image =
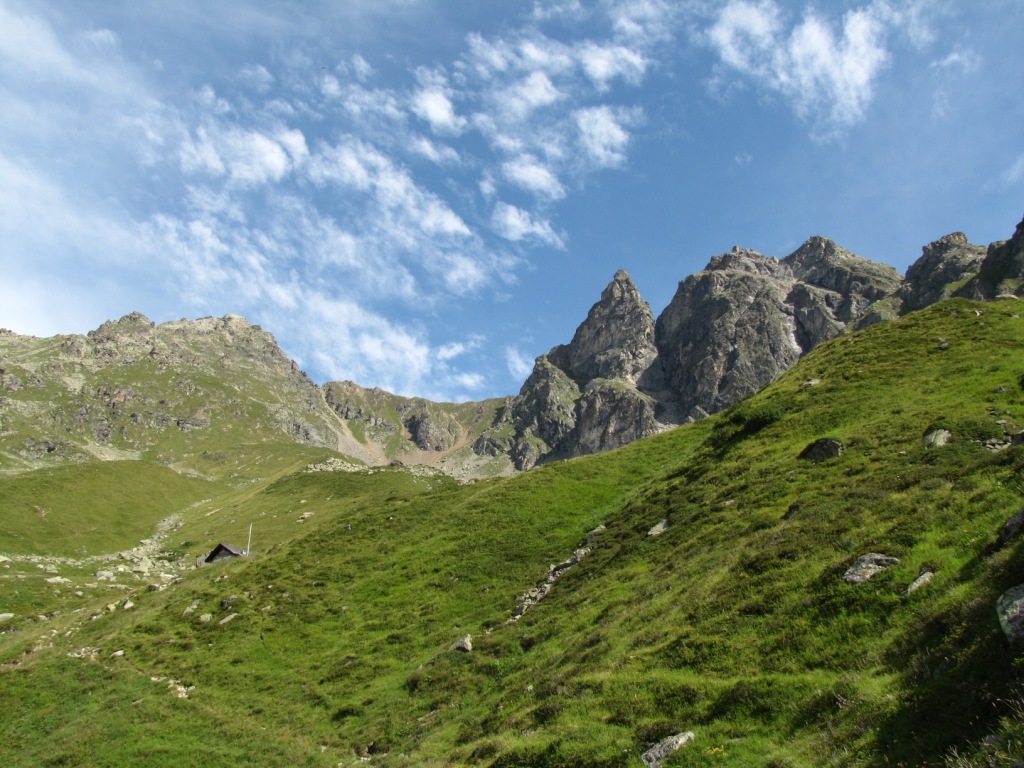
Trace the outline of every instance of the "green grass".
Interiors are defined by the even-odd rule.
[[[640,753],[665,736],[691,729],[697,737],[667,761],[666,766],[789,766],[1008,765],[1023,758],[1020,649],[1008,647],[995,617],[995,599],[1024,578],[1024,545],[994,549],[998,529],[1024,505],[1024,445],[993,453],[979,442],[1024,426],[1024,330],[1015,301],[983,305],[952,301],[823,345],[761,394],[710,419],[597,456],[552,463],[522,475],[466,485],[396,469],[327,474],[299,472],[306,458],[268,451],[266,474],[247,463],[245,478],[186,510],[170,545],[191,555],[254,529],[253,556],[194,571],[163,592],[133,591],[134,609],[108,612],[86,593],[81,614],[64,613],[46,622],[18,621],[0,639],[0,697],[26,703],[0,722],[0,750],[6,765],[232,765],[352,765],[362,756],[377,766],[640,766]],[[516,623],[507,624],[518,596],[543,581],[548,568],[587,542],[593,550]],[[857,556],[873,550],[897,557],[900,563],[859,586],[845,583],[841,576]],[[823,436],[842,440],[844,455],[818,464],[799,458],[806,445]],[[954,432],[951,445],[926,451],[921,438],[939,425]],[[259,445],[240,448],[223,461],[259,461]],[[168,693],[166,678],[196,686],[185,700]],[[926,568],[935,573],[931,583],[909,596],[905,589]],[[467,654],[448,649],[469,632],[475,649]],[[81,647],[100,648],[93,661],[66,656]],[[661,519],[670,527],[658,537],[647,533]]]
[[[222,494],[226,488],[221,484],[181,475],[161,466],[142,462],[102,462],[67,466],[39,470],[6,478],[0,484],[0,552],[8,554],[33,554],[81,557],[129,548],[153,532],[157,522],[197,501]]]

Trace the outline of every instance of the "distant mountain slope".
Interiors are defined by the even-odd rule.
[[[188,473],[219,475],[218,459],[236,453],[240,446],[253,443],[286,442],[328,447],[362,458],[366,454],[325,404],[319,388],[280,350],[272,335],[236,316],[154,324],[135,312],[115,322],[107,322],[86,336],[72,335],[41,339],[0,332],[0,470],[21,470],[57,462],[148,458]]]

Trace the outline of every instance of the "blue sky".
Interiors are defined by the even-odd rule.
[[[156,321],[237,313],[267,329],[317,382],[342,379],[441,401],[515,394],[537,355],[569,339],[617,268],[628,270],[657,315],[670,301],[678,282],[736,244],[781,257],[815,233],[903,272],[928,241],[960,229],[976,244],[1009,237],[1024,211],[1024,4],[1017,0],[863,0],[808,3],[777,0],[505,0],[365,0],[327,1],[189,0],[0,0],[0,327],[38,336],[86,331],[136,309]]]

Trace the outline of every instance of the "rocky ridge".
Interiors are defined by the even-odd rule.
[[[508,455],[520,471],[541,462],[609,450],[663,429],[713,414],[764,388],[814,347],[852,330],[899,317],[953,295],[985,300],[1008,294],[1024,295],[1024,221],[1012,239],[983,247],[971,244],[962,232],[951,233],[923,247],[921,256],[902,278],[892,267],[865,259],[823,237],[814,236],[781,260],[741,247],[711,259],[705,269],[682,280],[672,301],[656,320],[625,271],[618,271],[568,345],[559,345],[538,358],[529,378],[474,446],[477,452]]]

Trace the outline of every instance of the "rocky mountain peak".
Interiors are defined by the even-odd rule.
[[[755,250],[734,246],[731,252],[712,257],[703,272],[738,272],[765,276],[777,274],[779,269],[779,261],[773,257],[769,257]]]
[[[961,282],[977,273],[986,253],[985,247],[971,244],[963,232],[953,232],[923,246],[921,257],[908,268],[903,285],[898,293],[903,302],[900,309],[902,314],[923,308],[951,295],[951,285]]]
[[[137,311],[133,311],[116,321],[106,321],[93,331],[88,332],[88,336],[99,339],[111,337],[119,334],[144,332],[148,333],[156,326],[145,315]]]
[[[550,361],[582,385],[596,378],[612,378],[623,379],[635,384],[636,380],[650,365],[657,353],[654,343],[654,318],[648,303],[644,300],[627,272],[620,269],[602,293],[599,301],[592,306],[585,321],[579,326],[571,342],[554,348],[548,355]]]

